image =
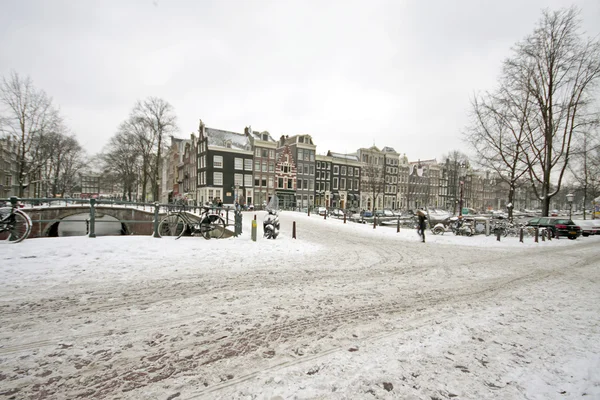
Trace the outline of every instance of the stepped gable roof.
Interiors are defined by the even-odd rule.
[[[242,150],[249,150],[250,146],[249,139],[243,134],[238,133],[229,131],[221,130],[206,127],[205,129],[206,135],[208,139],[208,146],[214,146],[226,148],[229,141],[231,144],[231,148]]]

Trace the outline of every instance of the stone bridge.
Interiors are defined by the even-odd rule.
[[[54,237],[58,236],[58,226],[63,219],[70,216],[81,214],[89,214],[90,205],[72,205],[68,206],[34,207],[21,209],[29,215],[32,221],[32,229],[30,237]],[[121,222],[121,228],[122,234],[129,235],[151,235],[153,232],[154,209],[150,207],[143,209],[116,205],[106,206],[99,204],[95,207],[96,211],[95,214],[96,218],[100,218],[105,215],[113,217]],[[160,217],[164,216],[163,212]]]

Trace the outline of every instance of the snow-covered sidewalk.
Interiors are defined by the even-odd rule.
[[[0,396],[7,398],[67,398],[250,399],[295,398],[519,399],[600,398],[600,237],[534,243],[531,237],[523,244],[512,238],[438,236],[428,235],[424,245],[412,230],[370,226],[290,212],[281,213],[282,232],[275,242],[261,239],[263,213],[258,211],[259,241],[250,241],[251,213],[244,213],[244,234],[238,238],[207,241],[201,238],[101,237],[94,239],[82,237],[33,239],[0,248]],[[291,239],[292,221],[296,221],[297,239]]]

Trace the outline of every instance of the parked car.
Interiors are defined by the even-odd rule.
[[[373,213],[369,210],[363,210],[360,212],[360,216],[364,218],[368,218],[373,217]]]
[[[575,239],[581,235],[581,228],[568,218],[554,217],[542,217],[530,219],[526,224],[529,226],[547,229],[552,238],[567,237],[570,239]]]
[[[343,218],[344,216],[344,211],[341,209],[332,209],[329,211],[329,215],[330,215],[333,217],[339,218]]]
[[[327,214],[328,214],[326,207],[318,207],[317,211],[318,215],[323,216]]]
[[[573,220],[573,222],[581,228],[581,232],[582,236],[586,237],[592,235],[600,235],[600,220]]]

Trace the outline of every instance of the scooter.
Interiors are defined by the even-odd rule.
[[[266,207],[267,213],[263,221],[263,225],[264,237],[268,239],[276,239],[279,233],[280,225],[278,213],[279,213],[278,206],[278,201],[276,196],[274,196]]]

